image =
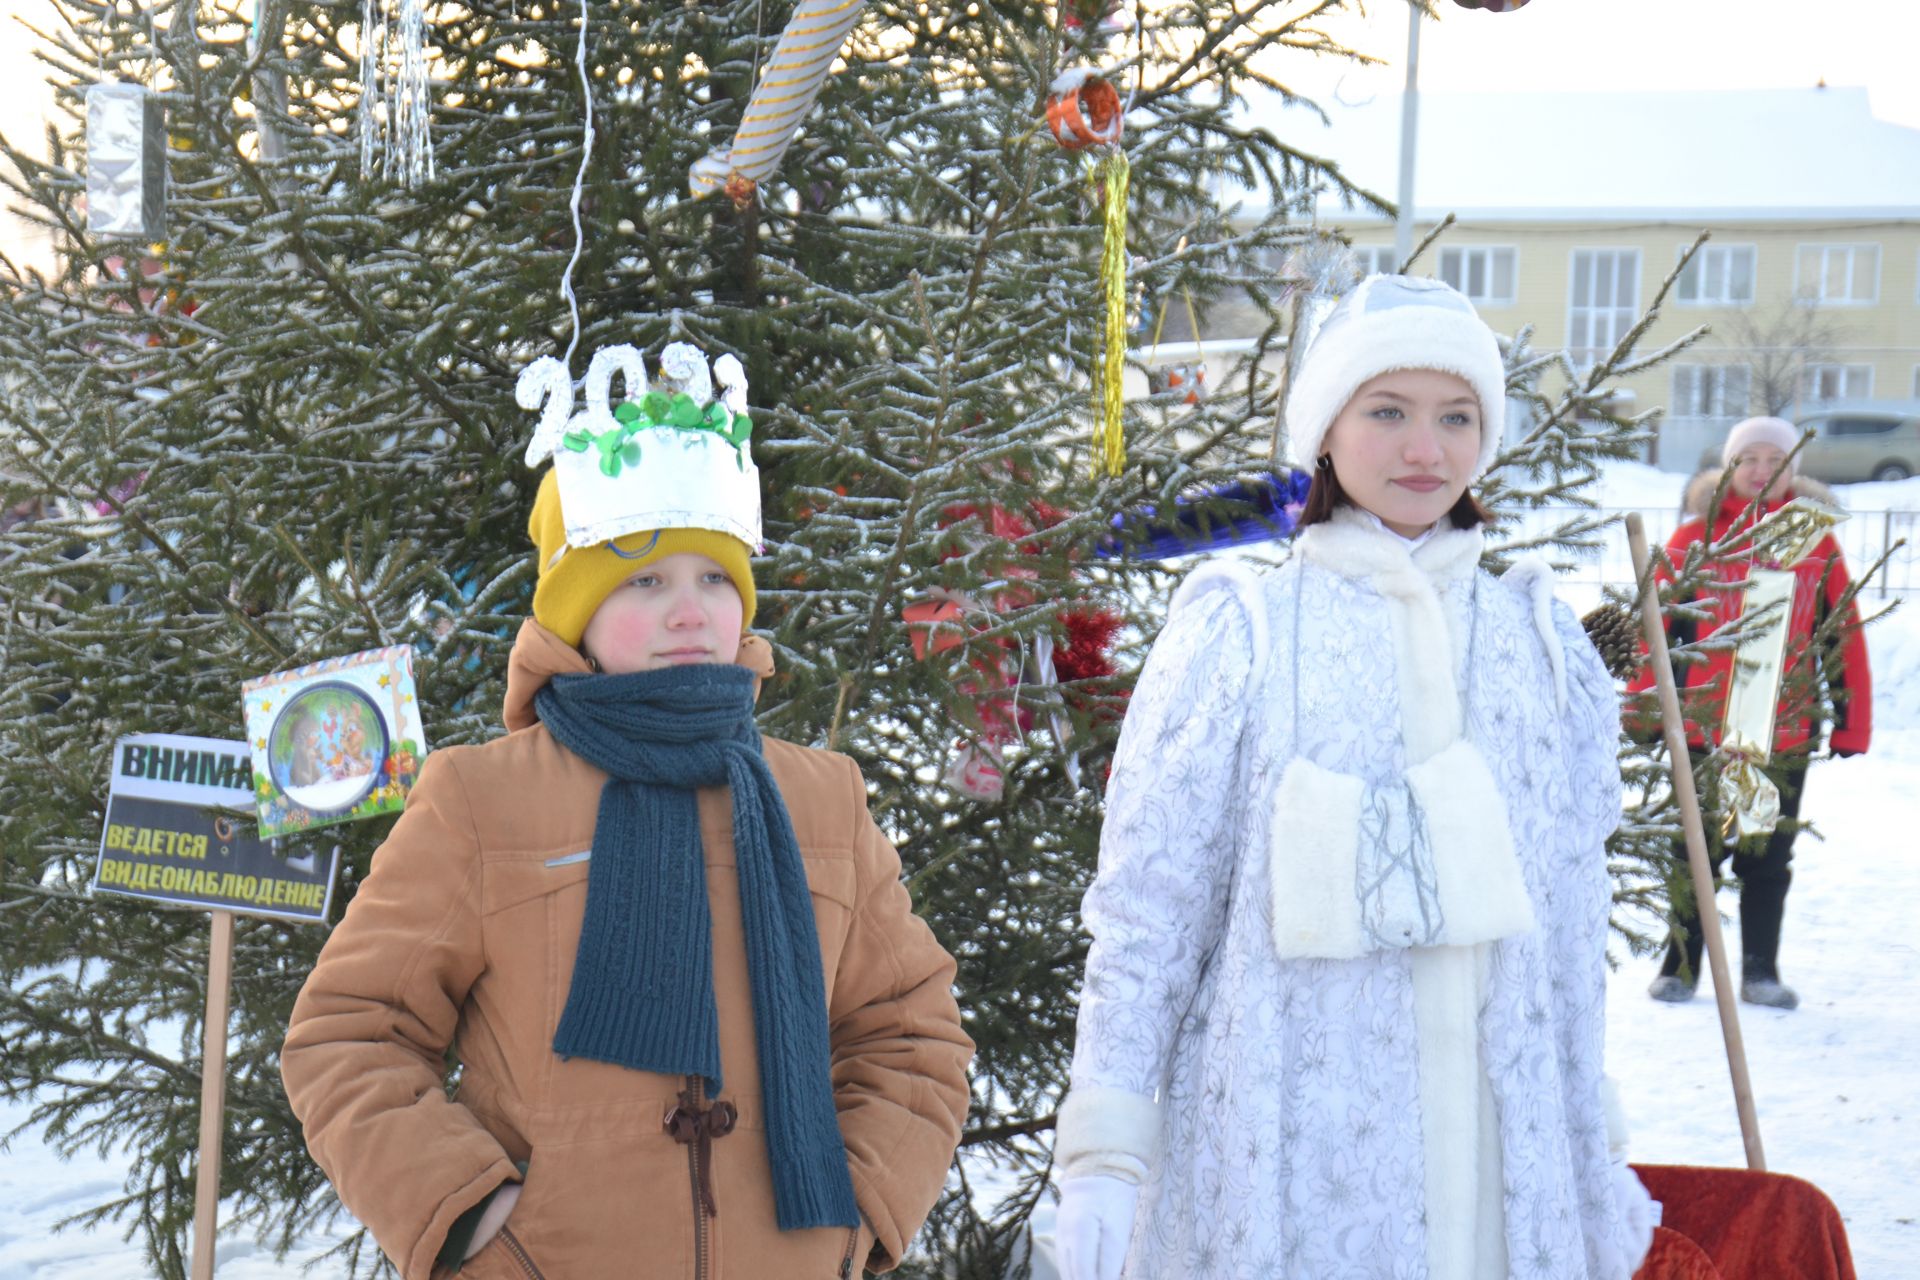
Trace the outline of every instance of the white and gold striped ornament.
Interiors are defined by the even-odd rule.
[[[697,199],[724,189],[737,203],[750,203],[758,183],[774,172],[817,98],[839,52],[864,9],[864,0],[801,0],[791,19],[783,30],[765,72],[751,94],[737,133],[729,146],[717,148],[696,162],[690,173],[690,190]]]

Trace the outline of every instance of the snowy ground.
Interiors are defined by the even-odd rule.
[[[1920,1274],[1920,1033],[1920,840],[1920,675],[1920,593],[1903,610],[1867,629],[1875,682],[1875,740],[1869,757],[1819,763],[1810,774],[1804,815],[1826,839],[1801,837],[1782,953],[1783,975],[1803,996],[1794,1013],[1740,1007],[1769,1167],[1806,1178],[1827,1192],[1844,1216],[1862,1280]],[[1689,1006],[1661,1005],[1645,997],[1654,962],[1622,955],[1609,990],[1609,1058],[1632,1123],[1636,1161],[1739,1166],[1744,1159],[1709,981]],[[0,1280],[129,1280],[150,1274],[138,1251],[114,1229],[54,1234],[53,1224],[119,1192],[124,1166],[91,1155],[64,1162],[28,1131],[0,1153]],[[1664,537],[1678,504],[1680,478],[1641,467],[1621,467],[1604,482],[1603,506],[1646,508],[1652,536]],[[249,1239],[222,1240],[217,1274],[224,1280],[297,1280],[301,1263],[330,1242],[309,1240],[283,1263]],[[1840,491],[1851,511],[1920,511],[1920,477],[1895,485],[1860,485]],[[26,1120],[26,1106],[0,1103],[0,1134]],[[1035,1218],[1038,1231],[1051,1230],[1050,1205]],[[1729,917],[1729,945],[1737,953],[1738,921]]]

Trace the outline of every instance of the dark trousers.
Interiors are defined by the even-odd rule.
[[[1772,765],[1763,770],[1780,791],[1781,824],[1770,834],[1729,845],[1718,838],[1720,822],[1713,785],[1702,787],[1702,809],[1707,831],[1708,851],[1716,879],[1729,853],[1740,890],[1739,900],[1744,977],[1778,980],[1777,961],[1786,896],[1792,880],[1791,859],[1807,766],[1804,756],[1787,765]],[[1680,974],[1697,981],[1704,945],[1698,910],[1689,883],[1685,892],[1675,892],[1667,951],[1661,973]],[[1674,845],[1674,855],[1683,869],[1688,861],[1684,838]],[[1698,777],[1704,755],[1690,755]]]

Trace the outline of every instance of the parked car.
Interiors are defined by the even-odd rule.
[[[1920,405],[1830,406],[1801,415],[1796,421],[1802,428],[1813,427],[1816,433],[1800,454],[1799,470],[1810,477],[1831,483],[1901,480],[1920,473]]]

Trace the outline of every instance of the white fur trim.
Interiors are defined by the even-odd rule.
[[[1480,1117],[1477,1172],[1478,1196],[1475,1211],[1475,1276],[1507,1277],[1510,1273],[1509,1258],[1505,1236],[1504,1165],[1498,1103],[1494,1096],[1490,1079],[1482,1062],[1479,1073]],[[1479,977],[1479,994],[1484,1002],[1491,963],[1491,946],[1475,947]]]
[[[1285,410],[1290,456],[1295,465],[1311,471],[1331,424],[1361,385],[1380,374],[1405,369],[1434,369],[1454,374],[1466,381],[1480,402],[1482,423],[1480,444],[1472,480],[1485,473],[1499,450],[1505,429],[1505,369],[1497,338],[1464,297],[1438,281],[1395,276],[1369,276],[1337,304],[1321,326],[1295,376]]]
[[[1244,612],[1248,626],[1252,661],[1249,670],[1249,682],[1260,680],[1270,641],[1260,575],[1244,562],[1233,560],[1212,560],[1204,563],[1188,575],[1175,593],[1169,609],[1169,617],[1186,607],[1197,607],[1198,602],[1215,593],[1223,593],[1237,601]]]
[[[1629,1145],[1629,1130],[1624,1108],[1620,1099],[1616,1081],[1609,1075],[1603,1075],[1601,1089],[1602,1102],[1606,1117],[1609,1149],[1610,1154],[1616,1161],[1625,1159]]]
[[[1454,634],[1434,582],[1466,577],[1475,572],[1485,542],[1479,530],[1443,529],[1409,551],[1405,541],[1350,512],[1337,512],[1332,520],[1308,527],[1299,544],[1303,555],[1313,564],[1372,585],[1388,600],[1395,644],[1404,738],[1408,760],[1416,763],[1432,756],[1461,736],[1461,708],[1455,680],[1456,661],[1465,639]]]
[[[1137,1183],[1143,1181],[1158,1148],[1162,1126],[1161,1106],[1152,1099],[1130,1091],[1104,1086],[1085,1086],[1074,1089],[1061,1105],[1056,1122],[1055,1163],[1065,1174],[1106,1173]]]
[[[1269,853],[1274,942],[1279,957],[1357,958],[1371,949],[1363,933],[1355,890],[1360,809],[1365,783],[1360,777],[1328,770],[1303,757],[1290,761],[1275,793],[1270,816]]]
[[[1530,555],[1517,560],[1501,578],[1524,592],[1530,597],[1534,622],[1549,657],[1558,709],[1564,713],[1569,702],[1564,652],[1553,616],[1555,575],[1551,566],[1542,558]]]
[[[1438,947],[1413,950],[1410,963],[1419,1060],[1420,1098],[1424,1159],[1428,1273],[1431,1280],[1475,1280],[1486,1273],[1476,1271],[1478,1184],[1482,1163],[1480,1154],[1482,1089],[1478,1018],[1480,1000],[1477,947]]]
[[[1480,752],[1469,742],[1457,741],[1433,757],[1407,771],[1407,781],[1423,809],[1431,844],[1446,942],[1456,946],[1488,941],[1530,931],[1535,925],[1531,902],[1518,864],[1509,829],[1507,807]]]

